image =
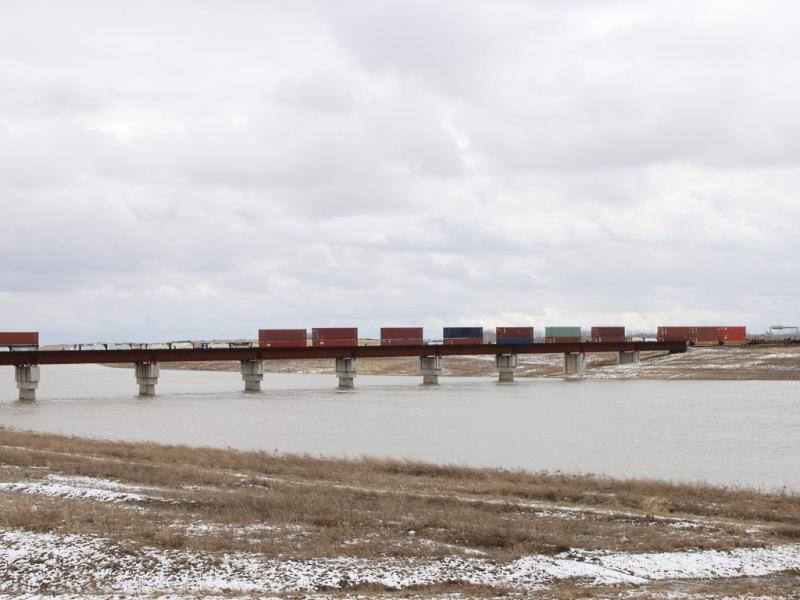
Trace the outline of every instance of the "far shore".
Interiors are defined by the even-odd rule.
[[[692,348],[686,353],[669,355],[661,352],[642,353],[641,363],[632,365],[618,365],[616,353],[588,354],[585,378],[671,380],[678,379],[701,380],[800,380],[800,344],[738,347]],[[365,375],[377,375],[420,376],[419,359],[411,358],[359,358],[358,373]],[[493,356],[453,356],[443,360],[443,376],[468,377],[472,376],[491,377],[497,374]],[[520,355],[516,377],[563,377],[563,356],[556,354]],[[334,374],[333,360],[304,360],[283,360],[265,361],[264,368],[266,373],[279,373]],[[161,363],[164,369],[237,372],[241,365],[233,361],[210,361],[206,362],[189,362]],[[108,364],[113,367],[133,367],[125,364]]]

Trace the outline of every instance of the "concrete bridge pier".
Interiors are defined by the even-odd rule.
[[[341,358],[335,358],[335,364],[336,374],[339,381],[339,388],[354,388],[354,379],[357,375],[357,367],[358,363],[357,358],[351,357],[345,357]]]
[[[159,366],[158,362],[141,362],[135,364],[135,369],[136,379],[139,386],[139,396],[155,396],[155,390],[159,375]]]
[[[515,373],[518,366],[518,354],[500,354],[496,356],[496,363],[499,375],[499,381],[502,383],[510,383],[514,381]]]
[[[619,364],[636,364],[640,363],[640,351],[620,351],[619,354]]]
[[[244,384],[244,390],[247,392],[257,392],[261,391],[261,383],[263,379],[263,361],[259,360],[241,360],[241,373]]]
[[[19,393],[19,400],[26,401],[32,401],[36,399],[36,391],[40,378],[40,369],[38,365],[15,365],[15,378]]]
[[[572,376],[583,375],[585,372],[586,362],[585,353],[565,353],[564,355],[565,375]]]
[[[439,377],[442,373],[442,356],[420,356],[420,368],[423,378],[423,384],[430,385],[437,385],[439,382]]]

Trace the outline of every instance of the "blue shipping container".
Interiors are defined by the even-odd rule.
[[[443,339],[466,338],[483,338],[483,327],[443,327]]]

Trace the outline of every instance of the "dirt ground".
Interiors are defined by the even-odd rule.
[[[669,354],[657,352],[643,353],[639,365],[618,365],[616,353],[588,354],[586,378],[650,379],[764,380],[800,380],[800,345],[788,344],[775,346],[692,348],[684,354]],[[415,358],[359,358],[359,374],[419,376],[419,360]],[[495,360],[493,356],[444,357],[443,376],[496,376]],[[563,356],[559,354],[520,355],[517,377],[563,377]],[[334,374],[333,360],[318,360],[265,361],[264,372]],[[239,371],[238,362],[217,361],[208,362],[162,363],[162,368],[189,370]]]

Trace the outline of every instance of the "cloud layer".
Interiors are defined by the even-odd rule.
[[[0,40],[0,330],[38,329],[46,342],[254,335],[258,327],[356,325],[373,335],[381,325],[425,325],[432,338],[443,324],[625,324],[632,329],[653,329],[660,324],[746,324],[756,330],[800,320],[800,200],[799,40],[794,27],[800,12],[793,3],[770,2],[738,6],[725,2],[310,2],[286,3],[178,1],[48,3],[12,0],[4,5]]]

